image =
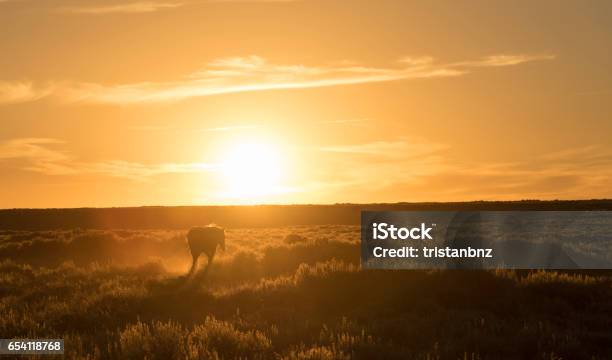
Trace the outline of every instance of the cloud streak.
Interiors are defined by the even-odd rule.
[[[555,55],[535,55],[523,54],[521,55],[493,55],[485,57],[479,60],[474,61],[458,62],[452,65],[459,67],[497,67],[518,65],[524,63],[533,61],[544,60],[551,60],[555,59]]]
[[[548,60],[555,57],[548,55],[493,55],[479,60],[442,64],[436,63],[432,57],[402,58],[392,67],[380,67],[353,65],[338,65],[318,66],[274,64],[259,56],[235,57],[216,60],[209,63],[202,69],[185,76],[180,80],[168,82],[146,82],[111,85],[95,83],[57,83],[49,93],[45,93],[37,97],[33,96],[28,98],[27,91],[16,89],[16,94],[11,93],[10,89],[0,93],[0,103],[4,99],[18,98],[22,101],[33,100],[52,95],[68,102],[76,102],[117,105],[174,102],[192,98],[234,93],[288,89],[302,89],[416,79],[456,77],[466,74],[478,68],[512,66],[539,60]]]
[[[166,9],[177,8],[183,6],[183,3],[165,3],[146,1],[139,2],[130,2],[117,4],[93,6],[82,6],[65,8],[64,11],[77,14],[102,15],[109,14],[120,14],[149,13]]]
[[[53,94],[53,88],[49,86],[41,86],[37,87],[31,82],[19,81],[7,82],[0,81],[0,104],[13,104],[34,101],[44,98]]]
[[[207,0],[208,3],[281,3],[300,2],[304,0]]]
[[[380,141],[349,145],[328,146],[318,149],[329,153],[326,157],[329,167],[317,174],[317,181],[313,191],[327,191],[336,192],[340,188],[344,190],[351,189],[368,199],[372,197],[383,198],[391,196],[388,201],[406,200],[411,201],[495,199],[504,200],[531,198],[582,198],[606,194],[610,194],[609,185],[612,181],[612,148],[596,145],[567,149],[535,156],[529,160],[504,163],[496,162],[468,162],[454,160],[448,152],[449,147],[442,144],[402,139],[391,141]]]
[[[609,147],[593,145],[580,148],[572,148],[533,157],[529,160],[506,163],[492,162],[463,162],[454,160],[447,145],[411,139],[400,138],[393,140],[385,140],[356,144],[319,147],[317,151],[326,153],[306,179],[293,184],[290,188],[321,194],[326,192],[353,191],[367,199],[378,196],[389,201],[407,200],[414,201],[493,199],[547,198],[582,198],[598,194],[609,194],[609,185],[612,180],[612,151]],[[15,168],[48,176],[94,175],[126,179],[133,181],[146,181],[160,175],[175,174],[195,174],[212,173],[219,170],[219,164],[213,163],[185,162],[144,163],[121,160],[95,161],[90,162],[80,161],[70,154],[61,150],[65,142],[49,138],[17,138],[0,143],[0,163],[3,169]],[[303,150],[310,152],[312,148]]]
[[[46,175],[64,175],[87,174],[107,175],[113,177],[142,181],[150,177],[164,174],[199,173],[213,171],[219,166],[215,164],[205,163],[167,163],[147,164],[117,160],[94,162],[86,162],[78,161],[67,153],[53,148],[65,143],[59,140],[50,138],[16,138],[0,144],[0,161],[17,161],[18,166],[23,170],[30,171]]]
[[[259,125],[230,125],[232,126],[228,126],[214,127],[201,129],[202,131],[209,132],[228,132],[233,131],[248,130],[257,128],[262,127]]]
[[[363,125],[369,122],[370,120],[371,119],[367,119],[363,118],[364,119],[348,119],[332,120],[318,121],[318,124],[335,125],[346,125],[344,124],[353,125]]]
[[[379,141],[354,145],[328,146],[319,148],[321,151],[328,152],[350,154],[383,156],[393,158],[403,158],[420,156],[440,151],[446,149],[446,145],[434,143],[409,141],[404,139],[393,141]]]

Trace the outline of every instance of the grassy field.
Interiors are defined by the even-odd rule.
[[[191,278],[185,277],[191,261],[183,230],[126,230],[0,231],[0,338],[65,338],[67,358],[172,359],[246,358],[321,359],[367,358],[388,359],[612,359],[612,275],[601,272],[584,273],[525,271],[360,271],[359,267],[359,227],[330,225],[257,229],[227,229],[227,251],[219,253],[206,278],[200,271]]]

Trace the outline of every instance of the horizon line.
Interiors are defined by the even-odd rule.
[[[416,205],[439,204],[458,204],[481,203],[515,203],[538,202],[542,203],[565,202],[612,202],[612,198],[590,198],[588,199],[529,199],[507,200],[476,200],[454,201],[410,201],[388,202],[371,202],[367,203],[351,202],[321,203],[286,203],[288,204],[274,203],[246,204],[226,204],[172,205],[145,205],[123,206],[103,206],[57,207],[26,207],[0,208],[0,211],[31,210],[74,210],[97,209],[101,210],[106,209],[131,209],[154,208],[176,208],[199,207],[280,207],[305,206],[356,206],[379,205]]]

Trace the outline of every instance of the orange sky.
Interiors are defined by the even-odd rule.
[[[270,203],[304,203],[548,199],[612,198],[612,61],[608,43],[612,37],[612,3],[608,1],[488,1],[232,0],[134,1],[0,0],[0,208]]]

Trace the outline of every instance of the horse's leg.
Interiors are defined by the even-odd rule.
[[[195,271],[197,267],[197,262],[199,255],[200,254],[192,254],[193,260],[192,259],[192,264],[190,270],[188,274],[188,276],[191,276]]]
[[[204,273],[205,277],[208,273],[210,267],[213,261],[215,255],[214,253],[210,255],[208,255],[208,261],[206,267],[204,271]]]

